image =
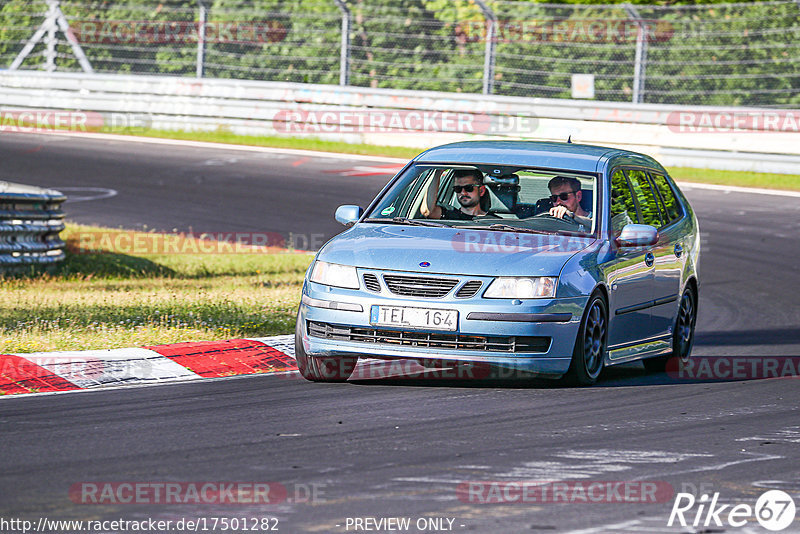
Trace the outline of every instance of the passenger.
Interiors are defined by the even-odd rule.
[[[428,219],[444,219],[471,220],[477,217],[493,216],[485,211],[489,201],[488,192],[483,184],[483,175],[478,169],[455,169],[454,174],[454,181],[453,190],[456,194],[461,208],[454,209],[441,206],[436,203],[439,191],[441,177],[447,169],[436,170],[434,176],[421,206],[421,214]]]
[[[583,209],[580,203],[582,198],[581,183],[576,177],[556,176],[549,181],[548,185],[551,195],[551,199],[553,206],[549,211],[549,215],[559,218],[566,216],[585,226],[590,227],[591,223],[592,214]]]

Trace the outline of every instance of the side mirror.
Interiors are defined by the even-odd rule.
[[[343,205],[338,207],[335,213],[335,220],[348,227],[353,225],[360,218],[363,213],[363,209],[361,207],[354,205]]]
[[[636,224],[629,224],[624,226],[620,234],[616,240],[617,245],[621,247],[635,247],[655,245],[658,241],[658,232],[656,228],[650,225]]]

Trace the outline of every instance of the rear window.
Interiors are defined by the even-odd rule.
[[[660,198],[665,214],[665,225],[673,222],[679,219],[682,215],[680,205],[674,192],[665,176],[653,172],[651,175],[657,192]]]
[[[651,225],[656,228],[663,226],[659,203],[651,186],[646,173],[641,170],[627,170],[626,172],[637,200],[643,224]]]

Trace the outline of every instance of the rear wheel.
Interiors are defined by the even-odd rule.
[[[590,299],[583,316],[572,357],[569,369],[564,377],[565,382],[571,385],[591,385],[595,383],[603,368],[607,342],[608,325],[607,314],[607,304],[601,293],[594,293]]]
[[[687,363],[690,357],[694,339],[694,333],[697,316],[697,297],[693,287],[688,287],[684,292],[681,299],[673,333],[673,350],[671,354],[642,360],[646,370],[652,372],[661,372],[665,370],[667,361],[671,357],[676,357],[680,358],[682,362]]]
[[[303,348],[302,337],[302,327],[299,313],[296,324],[295,341],[295,357],[299,372],[306,380],[317,382],[344,382],[350,377],[358,361],[358,357],[320,357],[308,356]]]

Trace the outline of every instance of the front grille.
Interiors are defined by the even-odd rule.
[[[376,275],[369,273],[363,274],[363,279],[366,289],[370,291],[376,292],[380,292],[381,289],[379,281]]]
[[[384,274],[383,279],[390,291],[395,294],[405,296],[411,296],[433,298],[445,297],[458,283],[458,279],[395,275],[390,275]]]
[[[482,282],[478,280],[471,280],[463,285],[456,293],[455,296],[458,298],[468,298],[473,297],[477,293],[481,286]]]
[[[546,353],[549,349],[552,338],[544,336],[513,336],[509,337],[465,335],[446,333],[435,333],[391,330],[360,327],[352,327],[335,325],[312,321],[308,321],[308,332],[309,336],[335,340],[375,344],[398,345],[476,351],[515,353]]]

